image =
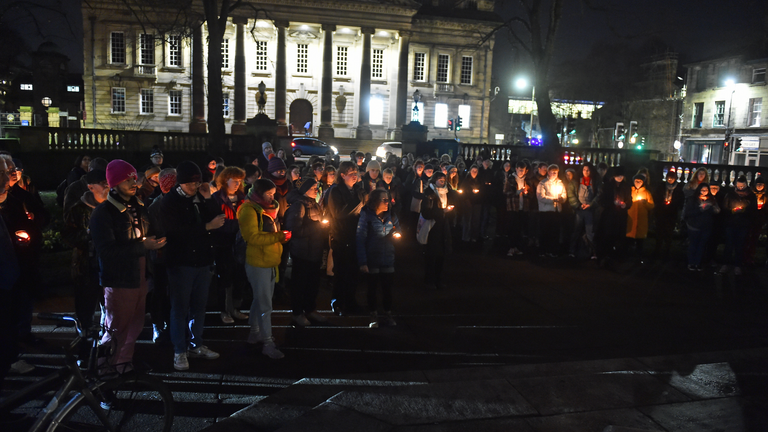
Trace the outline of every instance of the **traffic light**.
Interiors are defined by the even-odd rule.
[[[638,131],[637,125],[638,127],[638,122],[636,121],[630,121],[628,135],[630,144],[635,144],[637,141],[638,135],[637,131]]]
[[[742,143],[742,139],[740,138],[735,138],[734,141],[734,151],[741,151]]]
[[[454,124],[453,119],[448,119],[448,127],[450,131],[454,130]]]
[[[615,126],[614,136],[614,140],[617,141],[623,141],[625,133],[624,124],[623,122],[617,122]]]
[[[459,115],[456,120],[456,130],[459,131],[461,130],[462,124],[462,119]]]

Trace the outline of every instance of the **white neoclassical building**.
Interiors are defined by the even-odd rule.
[[[224,101],[221,108],[229,133],[243,133],[245,121],[258,113],[259,83],[266,85],[266,114],[296,134],[308,126],[312,135],[323,138],[398,139],[401,127],[416,119],[429,128],[429,138],[453,138],[454,132],[448,130],[449,119],[462,118],[462,129],[457,134],[462,141],[472,143],[489,142],[488,135],[493,38],[482,39],[499,23],[492,0],[377,0],[283,0],[250,2],[262,11],[243,7],[231,13],[221,47],[223,58],[221,73]],[[98,0],[83,2],[85,70],[84,74],[86,127],[114,129],[135,129],[173,132],[204,131],[207,113],[206,86],[193,84],[198,79],[214,79],[206,76],[207,30],[205,25],[186,33],[165,32],[140,21],[118,1]],[[414,110],[414,94],[418,91],[418,110]]]

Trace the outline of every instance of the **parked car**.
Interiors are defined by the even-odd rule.
[[[385,160],[392,154],[398,157],[402,157],[402,142],[384,142],[377,148],[376,152],[376,156],[381,160]]]
[[[296,137],[291,142],[291,151],[294,157],[300,157],[303,155],[319,155],[323,156],[329,154],[334,155],[332,156],[338,155],[338,151],[336,147],[330,146],[324,142],[316,138],[306,137]]]

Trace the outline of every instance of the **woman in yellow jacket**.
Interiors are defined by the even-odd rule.
[[[280,263],[284,243],[290,239],[290,231],[281,231],[277,216],[279,205],[274,198],[276,187],[272,181],[265,179],[259,179],[255,183],[237,213],[241,234],[247,245],[245,269],[253,291],[253,299],[250,311],[250,332],[247,342],[252,344],[263,343],[262,353],[273,359],[283,358],[284,354],[276,348],[272,333],[271,319],[272,309],[272,298],[277,277],[277,268]]]
[[[634,183],[631,192],[633,202],[628,211],[627,226],[626,236],[630,239],[634,239],[637,253],[642,259],[643,246],[644,240],[647,236],[648,231],[649,213],[654,207],[654,202],[651,194],[645,186],[646,182],[646,178],[644,174],[639,174],[634,177]]]

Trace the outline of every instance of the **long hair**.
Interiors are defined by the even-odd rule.
[[[245,178],[246,174],[244,170],[239,167],[233,166],[223,168],[223,169],[216,178],[216,182],[220,190],[226,191],[227,182],[232,178],[241,180]],[[240,182],[239,191],[243,191],[243,184]]]

